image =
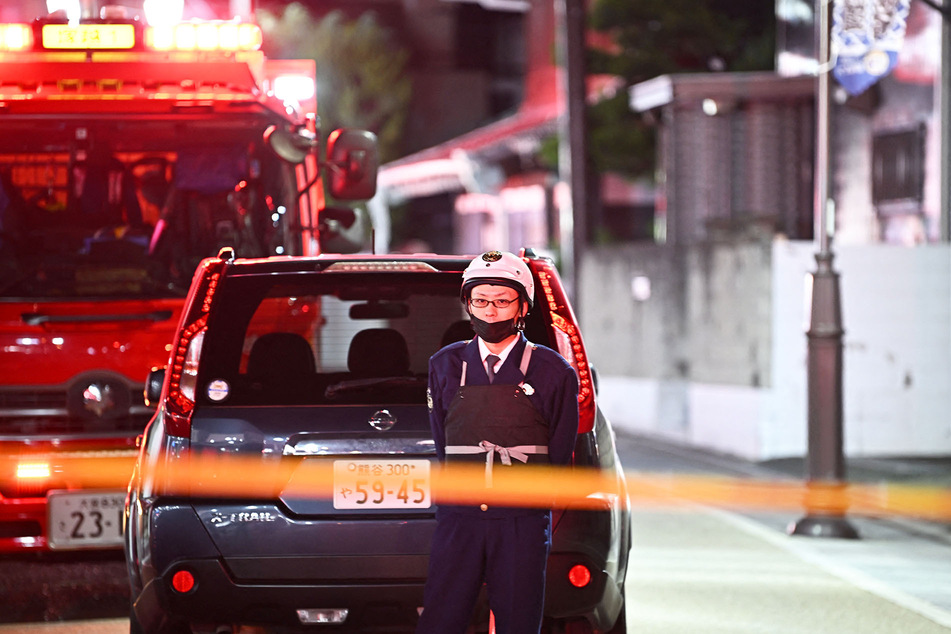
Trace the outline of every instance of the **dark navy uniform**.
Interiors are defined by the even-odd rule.
[[[521,334],[490,384],[476,339],[452,344],[435,353],[429,363],[430,422],[439,460],[487,460],[492,457],[498,470],[503,455],[506,461],[566,465],[570,463],[578,428],[578,382],[576,373],[558,352],[529,342]],[[551,538],[551,512],[547,509],[482,505],[474,506],[440,505],[437,510],[437,526],[433,539],[423,613],[416,634],[460,634],[466,631],[481,585],[485,582],[498,634],[530,634],[538,631],[544,602],[545,573]]]

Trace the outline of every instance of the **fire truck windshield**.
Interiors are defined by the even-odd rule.
[[[314,59],[270,59],[261,51],[263,31],[252,19],[252,2],[132,0],[121,5],[101,0],[5,3],[0,29],[0,357],[0,454],[18,457],[17,469],[0,466],[0,553],[28,549],[118,548],[121,544],[121,521],[93,536],[78,529],[75,509],[102,503],[121,509],[125,490],[85,492],[82,481],[63,478],[64,464],[78,455],[130,456],[153,413],[143,395],[148,370],[169,363],[187,291],[200,261],[228,247],[240,258],[318,254],[323,243],[319,219],[326,206],[321,169],[316,96],[316,65]],[[324,152],[359,156],[343,164],[327,192],[340,201],[372,196],[376,161],[364,135],[330,136]],[[279,158],[270,137],[301,139],[301,156]]]
[[[58,147],[46,143],[50,135],[38,136],[35,149],[0,154],[0,298],[135,298],[183,295],[199,259],[216,254],[221,246],[233,246],[241,258],[292,253],[284,210],[291,209],[296,188],[286,181],[286,170],[261,145],[259,136],[205,132],[197,124],[192,132],[163,147],[157,147],[155,131],[141,130],[141,134],[150,134],[148,146],[112,139],[112,133],[93,136],[91,129],[74,129],[69,143]],[[135,136],[135,130],[123,129],[123,136]]]

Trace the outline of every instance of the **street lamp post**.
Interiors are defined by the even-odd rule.
[[[819,251],[816,255],[817,268],[811,277],[811,308],[807,333],[808,433],[806,516],[790,526],[790,534],[817,537],[858,538],[858,532],[845,517],[846,506],[844,502],[843,407],[843,332],[838,274],[834,271],[831,239],[834,229],[829,191],[830,169],[830,90],[831,84],[829,18],[830,0],[817,0],[818,44],[818,62],[816,104],[816,128],[815,207],[818,218]]]
[[[559,121],[559,148],[558,159],[560,180],[569,186],[570,196],[560,209],[559,225],[560,268],[570,296],[576,301],[580,263],[587,235],[588,192],[587,167],[587,130],[585,118],[585,65],[584,60],[585,0],[555,0],[557,20],[557,41],[559,62],[561,66],[561,96],[564,101],[564,108]]]

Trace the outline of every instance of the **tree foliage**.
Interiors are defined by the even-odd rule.
[[[316,60],[318,110],[324,135],[339,127],[352,127],[371,130],[378,136],[382,161],[395,158],[403,131],[412,92],[411,83],[406,69],[409,53],[398,42],[392,33],[383,27],[371,11],[351,21],[340,11],[333,11],[318,19],[299,3],[291,3],[279,15],[263,9],[258,11],[258,20],[265,34],[265,52],[272,58],[310,58]]]
[[[628,87],[660,75],[687,72],[745,71],[772,69],[774,53],[773,3],[728,0],[594,0],[589,15],[589,28],[609,34],[615,46],[614,51],[588,50],[587,73],[621,76]],[[644,116],[630,111],[627,89],[589,108],[589,153],[597,171],[613,171],[635,176],[649,175],[654,161],[653,134]]]

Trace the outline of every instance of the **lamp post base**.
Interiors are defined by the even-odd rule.
[[[842,516],[822,515],[808,515],[789,525],[787,532],[791,535],[826,538],[853,539],[859,539],[859,533],[849,521]]]

